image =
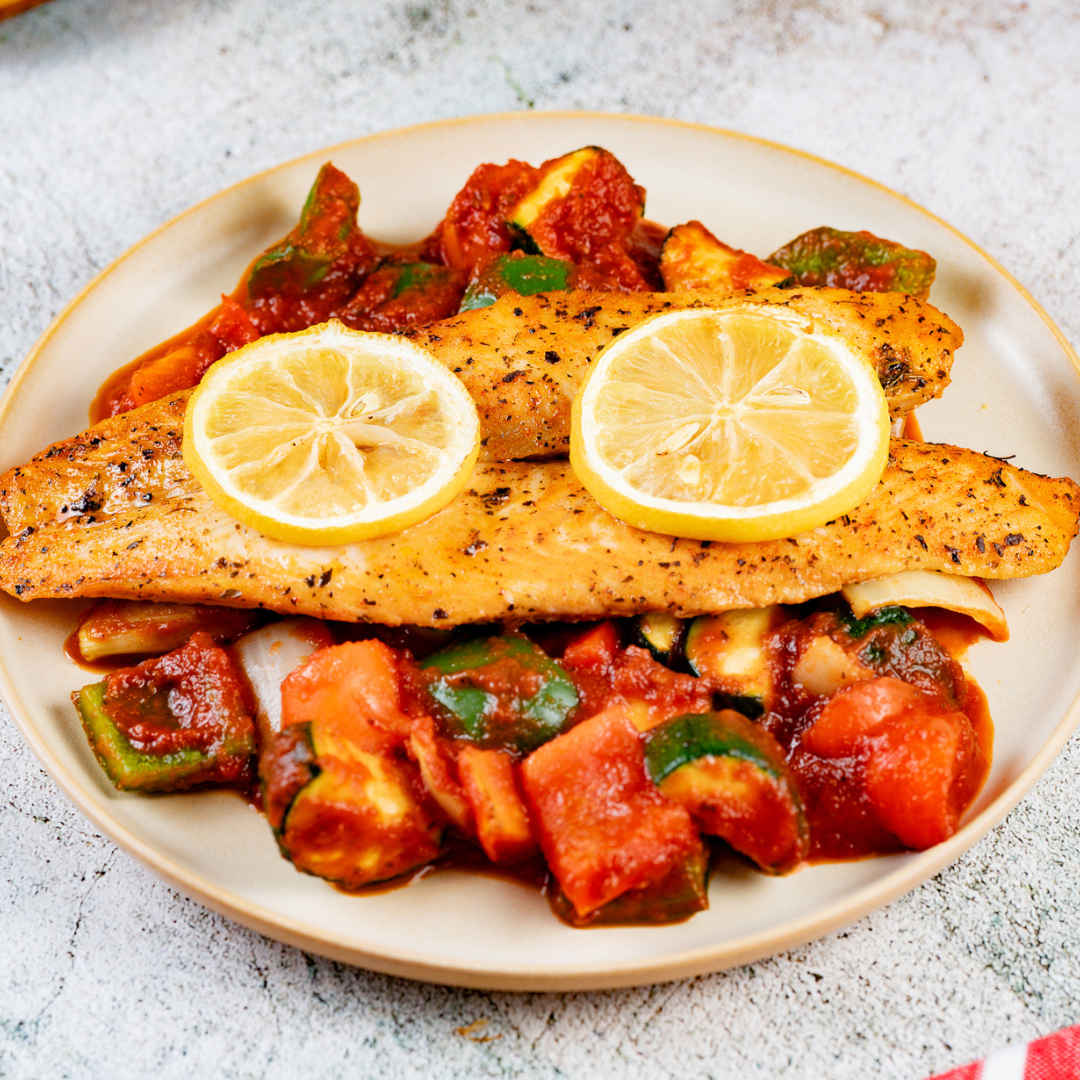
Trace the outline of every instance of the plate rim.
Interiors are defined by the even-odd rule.
[[[898,898],[956,860],[1014,809],[1053,762],[1080,723],[1080,693],[1035,756],[986,808],[963,826],[953,837],[929,850],[908,856],[895,870],[808,916],[726,942],[658,956],[597,965],[498,965],[460,960],[444,961],[396,948],[378,948],[350,936],[322,931],[313,936],[311,926],[241,898],[175,862],[97,807],[38,731],[13,682],[5,656],[0,653],[0,693],[23,739],[61,791],[103,834],[181,892],[251,930],[302,949],[388,975],[470,988],[517,991],[579,991],[653,984],[740,966],[821,938]],[[204,198],[156,227],[94,275],[57,314],[23,359],[0,399],[0,463],[4,460],[6,420],[39,355],[90,293],[157,237],[219,199],[306,160],[360,145],[422,132],[496,122],[518,123],[589,120],[685,129],[755,144],[839,173],[906,205],[953,235],[1001,275],[1050,331],[1080,384],[1080,357],[1031,292],[994,258],[950,224],[905,195],[848,167],[773,140],[696,122],[629,113],[559,110],[487,113],[447,118],[376,132],[308,152],[250,175]]]

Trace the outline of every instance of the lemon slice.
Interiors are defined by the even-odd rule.
[[[575,472],[599,503],[620,519],[645,530],[704,540],[755,541],[790,536],[825,523],[860,504],[880,478],[888,458],[889,424],[886,399],[870,361],[839,335],[799,314],[746,303],[718,309],[691,309],[654,316],[617,338],[599,356],[574,401],[570,459]]]
[[[420,347],[393,335],[352,331],[335,320],[302,332],[262,337],[212,366],[192,395],[185,417],[183,459],[213,501],[234,517],[271,537],[301,544],[340,544],[397,531],[430,515],[451,500],[467,481],[479,452],[479,421],[475,405],[461,382]]]

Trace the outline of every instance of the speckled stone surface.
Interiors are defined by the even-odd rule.
[[[144,234],[194,202],[260,169],[338,140],[431,118],[535,107],[645,113],[710,123],[770,138],[831,159],[896,188],[970,235],[1028,286],[1075,345],[1080,339],[1080,10],[1073,3],[886,0],[703,3],[699,0],[356,2],[349,0],[56,0],[0,24],[0,361],[5,379],[75,291]],[[461,991],[391,979],[310,956],[240,928],[175,892],[94,831],[51,783],[4,712],[0,716],[0,1077],[7,1078],[520,1076],[917,1078],[1080,1020],[1080,745],[1075,738],[1030,796],[988,837],[930,883],[842,932],[747,968],[681,983],[611,993],[526,995]]]

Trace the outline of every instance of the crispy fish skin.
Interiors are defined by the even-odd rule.
[[[825,324],[869,356],[883,384],[893,420],[941,393],[948,384],[953,355],[963,342],[963,333],[953,321],[932,306],[901,293],[859,293],[829,288],[766,289],[735,294],[708,291],[622,294],[581,292],[551,293],[529,297],[503,296],[492,306],[403,332],[413,341],[429,349],[463,381],[479,407],[482,430],[482,460],[502,461],[563,456],[568,452],[571,406],[577,389],[599,351],[621,333],[652,314],[698,307],[727,307],[748,304],[786,308]]]
[[[1045,572],[1060,564],[1077,529],[1080,488],[1069,479],[1047,479],[966,449],[896,440],[884,476],[865,504],[835,522],[785,540],[746,544],[706,543],[639,531],[610,516],[588,495],[565,462],[496,464],[478,467],[467,491],[429,520],[390,536],[336,548],[305,548],[271,540],[232,520],[201,493],[165,499],[133,512],[91,522],[91,515],[9,538],[0,545],[0,588],[22,599],[99,596],[212,603],[345,620],[443,627],[500,620],[585,619],[661,610],[683,615],[805,600],[835,591],[845,584],[918,568],[1001,579]]]
[[[711,293],[656,294],[566,293],[501,299],[496,304],[408,333],[460,376],[479,407],[482,426],[481,460],[498,461],[566,455],[573,396],[597,352],[621,332],[650,314],[690,307],[750,302],[791,308],[831,326],[874,359],[894,418],[941,392],[947,384],[954,350],[962,344],[961,330],[939,311],[902,294],[854,293],[837,289],[766,290],[736,296]],[[198,490],[181,457],[183,415],[190,392],[184,391],[99,423],[77,436],[53,445],[27,463],[0,476],[0,512],[12,534],[96,508],[106,515],[151,501]]]

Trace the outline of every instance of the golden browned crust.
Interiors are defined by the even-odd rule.
[[[896,440],[885,474],[866,503],[841,519],[800,536],[759,544],[710,544],[639,531],[612,518],[587,495],[565,462],[479,466],[468,489],[437,515],[396,535],[337,548],[304,548],[271,540],[233,521],[200,493],[155,502],[133,512],[91,522],[91,515],[8,538],[0,547],[0,588],[22,598],[106,596],[227,604],[340,619],[441,626],[506,619],[591,618],[663,609],[680,615],[803,600],[833,592],[845,584],[917,567],[997,578],[1043,573],[1060,564],[1077,529],[1080,489],[1072,481],[1043,478],[966,449]]]
[[[770,290],[733,296],[712,293],[656,294],[565,293],[528,297],[505,297],[495,305],[408,333],[458,374],[477,403],[482,419],[482,461],[553,457],[567,453],[572,397],[595,355],[620,332],[650,314],[693,306],[750,302],[791,308],[826,323],[872,357],[896,417],[942,391],[947,383],[953,352],[963,342],[959,329],[943,314],[900,293],[858,294],[836,289]],[[0,476],[0,510],[11,533],[99,508],[105,514],[197,489],[180,456],[183,417],[188,391],[148,404],[48,448],[31,461]]]
[[[650,315],[666,311],[750,303],[791,309],[824,323],[868,355],[879,373],[894,420],[941,393],[947,387],[954,352],[964,342],[961,330],[949,318],[930,305],[900,293],[854,293],[840,289],[769,289],[735,294],[707,292],[622,294],[575,292],[503,297],[492,306],[406,332],[408,337],[426,347],[462,379],[478,406],[482,427],[482,460],[497,461],[564,456],[568,451],[571,406],[575,392],[597,354],[618,335]]]
[[[0,477],[0,512],[10,533],[17,533],[26,528],[92,514],[107,515],[141,507],[155,499],[197,491],[198,485],[183,462],[181,450],[185,408],[190,391],[158,400],[131,412],[105,420],[77,436],[52,445],[24,465],[9,470]]]

